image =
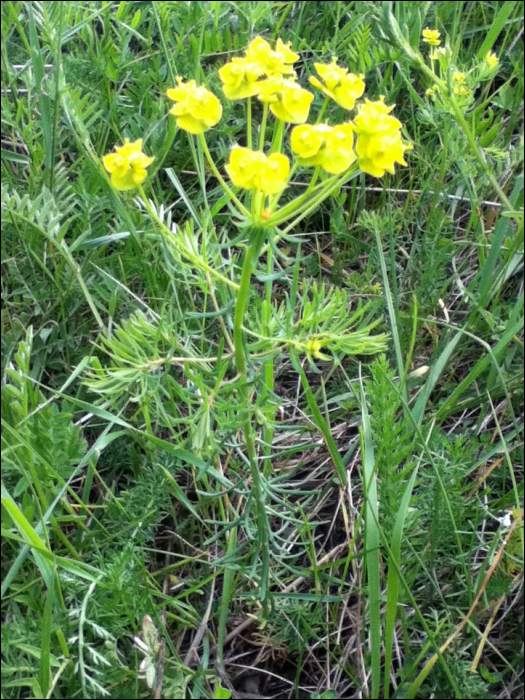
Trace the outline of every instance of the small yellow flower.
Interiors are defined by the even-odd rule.
[[[441,42],[440,39],[441,34],[438,30],[434,30],[427,28],[422,31],[423,40],[424,42],[433,46],[439,46]]]
[[[259,36],[250,43],[246,52],[246,58],[248,61],[259,65],[263,73],[270,77],[277,75],[294,76],[295,72],[292,65],[299,59],[299,55],[294,52],[290,49],[288,44],[284,44],[281,39],[277,40],[275,50],[272,50],[270,44]]]
[[[230,159],[226,169],[234,185],[248,190],[257,189],[266,194],[276,194],[285,188],[290,169],[289,161],[287,157],[279,153],[275,153],[268,156],[259,151],[253,151],[247,148],[237,147],[231,150]]]
[[[179,77],[177,88],[167,89],[167,96],[176,103],[169,112],[177,117],[177,124],[180,128],[193,134],[201,134],[217,124],[222,116],[222,105],[216,96],[204,87],[196,85],[195,79],[185,83]]]
[[[320,166],[327,172],[333,174],[340,174],[349,168],[356,159],[353,144],[353,136],[354,128],[352,124],[345,124],[334,127],[323,124],[317,125],[304,125],[296,127],[292,132],[291,143],[292,150],[299,156],[299,163],[304,166]]]
[[[463,85],[459,85],[459,86],[454,87],[453,91],[454,95],[459,96],[457,97],[469,98],[473,95],[473,91],[467,87]]]
[[[250,62],[245,58],[234,58],[231,62],[226,64],[218,71],[223,84],[223,90],[226,97],[231,100],[242,99],[256,95],[259,93],[261,81],[257,81],[264,73],[262,67],[256,63]]]
[[[453,82],[458,83],[456,84],[461,84],[465,83],[466,79],[466,74],[463,72],[455,72],[452,77]]]
[[[381,133],[374,136],[360,136],[357,141],[356,146],[359,168],[364,172],[376,177],[382,177],[386,172],[395,173],[394,163],[398,163],[406,166],[407,164],[404,159],[404,153],[407,148],[403,143],[400,131]]]
[[[273,114],[279,119],[284,122],[296,124],[303,124],[307,119],[309,114],[310,106],[314,98],[313,94],[303,88],[298,84],[293,81],[285,80],[280,84],[270,79],[266,82],[271,88],[259,96],[261,100],[270,102],[270,108]]]
[[[499,60],[498,56],[494,53],[489,51],[486,56],[485,59],[486,62],[490,68],[497,68],[499,65]]]
[[[348,69],[338,66],[335,58],[331,64],[324,64],[316,63],[315,68],[322,81],[313,76],[310,77],[310,83],[320,90],[326,95],[330,97],[338,104],[348,110],[354,109],[356,99],[363,95],[365,89],[364,74],[356,75],[352,73],[348,73]]]
[[[394,105],[389,106],[384,103],[384,98],[382,95],[379,101],[372,102],[366,99],[364,104],[359,105],[358,113],[354,120],[356,133],[363,136],[367,135],[372,136],[381,133],[395,132],[401,129],[401,122],[390,114],[394,107]]]
[[[431,52],[429,56],[431,60],[437,60],[443,57],[446,57],[448,52],[447,51],[446,47],[440,47],[435,50]]]
[[[313,339],[309,339],[306,344],[306,351],[309,356],[313,356],[319,358],[326,359],[321,352],[322,345],[320,341]]]
[[[116,189],[121,191],[133,189],[137,187],[144,182],[147,176],[147,169],[154,159],[145,155],[142,150],[143,139],[139,139],[135,142],[131,142],[126,138],[124,145],[115,148],[115,153],[105,155],[102,159],[103,164],[105,168],[110,174],[111,182]]]

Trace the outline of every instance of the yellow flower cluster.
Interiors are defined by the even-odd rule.
[[[424,42],[432,46],[439,46],[441,42],[440,40],[441,34],[438,30],[434,30],[427,28],[422,32],[423,40]]]
[[[300,57],[278,38],[274,50],[267,41],[259,37],[251,42],[243,57],[234,58],[219,70],[225,96],[231,100],[255,97],[267,105],[263,122],[265,126],[268,109],[281,122],[274,134],[274,151],[281,150],[285,122],[296,125],[291,134],[291,149],[296,158],[294,169],[298,166],[317,167],[333,176],[360,170],[376,177],[381,177],[387,172],[394,173],[395,163],[406,165],[403,154],[407,148],[401,137],[401,123],[390,114],[393,107],[385,105],[383,98],[376,102],[366,101],[358,106],[356,119],[334,126],[324,123],[306,124],[314,95],[298,83],[294,65]],[[278,151],[267,155],[262,151],[265,131],[261,131],[260,150],[236,146],[232,149],[226,170],[235,187],[258,191],[265,195],[277,195],[287,186],[291,171],[289,158]],[[220,100],[204,86],[178,78],[176,87],[168,89],[166,94],[174,103],[170,111],[175,117],[179,128],[204,139],[203,133],[218,124],[223,112]],[[310,77],[311,84],[346,110],[352,110],[365,90],[364,76],[351,73],[334,59],[330,64],[315,63],[318,77]],[[147,176],[147,168],[153,160],[142,152],[142,139],[131,143],[127,141],[102,160],[116,189],[125,190],[140,186]],[[245,216],[248,211],[223,179],[203,140],[204,152],[215,175]],[[264,209],[266,202],[257,200],[258,216],[271,220],[273,208]],[[425,30],[426,41],[438,39],[430,30]],[[457,73],[453,78],[460,87],[465,75]],[[251,147],[251,116],[248,120],[249,135],[247,141]],[[494,59],[490,53],[485,61],[492,64]]]
[[[407,149],[401,138],[401,122],[390,114],[394,106],[387,106],[382,96],[379,101],[373,102],[366,100],[364,104],[359,106],[357,115],[354,120],[355,130],[358,135],[356,146],[359,167],[364,172],[376,177],[382,177],[386,172],[395,173],[395,163],[407,166],[404,157],[404,153]]]
[[[124,191],[136,188],[144,182],[147,176],[147,169],[154,159],[145,155],[142,150],[142,138],[132,143],[126,138],[124,145],[114,148],[116,152],[104,156],[102,160],[105,168],[110,174],[111,181],[114,187],[118,190]]]
[[[300,57],[279,39],[273,51],[267,41],[259,37],[251,42],[244,57],[236,57],[219,70],[219,75],[223,84],[223,90],[226,97],[233,100],[257,96],[260,101],[268,103],[273,114],[283,122],[301,124],[307,120],[313,95],[296,83],[296,76],[293,65]]]
[[[365,90],[364,75],[356,75],[352,73],[348,73],[348,69],[338,66],[335,58],[330,64],[324,64],[316,63],[315,68],[322,81],[313,76],[311,77],[309,82],[345,109],[350,110],[354,108],[356,100],[362,96]]]
[[[262,152],[236,146],[231,152],[229,162],[226,169],[234,185],[249,190],[256,189],[266,194],[277,194],[285,188],[290,169],[289,159],[285,155],[278,153],[273,153],[267,156]]]
[[[298,157],[299,164],[305,166],[319,166],[328,173],[339,174],[347,170],[356,159],[353,145],[353,138],[354,126],[349,123],[334,127],[325,124],[311,125],[302,125],[295,128],[292,133],[291,140],[291,146],[293,151]]]
[[[204,87],[198,86],[194,79],[186,83],[179,78],[177,87],[168,89],[166,95],[175,102],[169,113],[177,117],[177,124],[180,128],[193,134],[201,134],[217,124],[222,116],[222,105],[216,96]]]

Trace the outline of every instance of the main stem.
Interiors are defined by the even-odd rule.
[[[260,230],[253,230],[250,236],[244,259],[240,284],[234,316],[234,334],[235,360],[237,372],[244,378],[240,388],[241,395],[246,411],[246,417],[243,426],[243,435],[250,466],[253,488],[253,494],[256,504],[259,535],[259,544],[262,555],[261,594],[264,616],[268,614],[269,593],[268,589],[269,569],[269,547],[268,524],[266,516],[265,505],[261,476],[257,462],[255,434],[253,426],[251,406],[251,394],[248,379],[248,360],[245,345],[245,333],[243,327],[243,323],[249,299],[252,270],[257,259],[260,248],[259,237],[265,233]]]

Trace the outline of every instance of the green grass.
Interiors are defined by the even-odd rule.
[[[517,2],[8,2],[2,3],[2,698],[436,697],[511,698],[523,696],[523,19]],[[386,95],[413,146],[404,168],[381,180],[360,176],[349,181],[272,246],[265,241],[251,279],[242,334],[235,314],[245,243],[198,142],[177,129],[164,94],[179,75],[205,84],[222,98],[217,69],[258,35],[290,41],[302,57],[299,71],[304,85],[315,61],[338,57],[340,63],[366,75],[367,96]],[[468,110],[445,109],[425,96],[433,78],[414,56],[427,25],[447,35],[456,64],[468,68],[494,50],[501,59],[498,74],[479,88]],[[99,159],[125,138],[144,138],[145,150],[156,158],[144,187],[149,209],[131,193],[114,191]],[[244,104],[224,100],[221,126],[207,133],[210,152],[221,169],[233,144],[244,140]],[[315,333],[330,332],[336,340],[330,362],[301,355],[296,346]],[[240,342],[248,352],[248,385],[232,366]],[[305,192],[305,170],[294,175],[294,193]],[[372,334],[379,351],[389,336],[383,354],[365,354]],[[327,118],[342,121],[347,113],[332,105]],[[243,435],[252,434],[255,447],[246,451]],[[173,222],[179,226],[179,237],[165,233]]]

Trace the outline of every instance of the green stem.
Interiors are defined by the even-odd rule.
[[[271,456],[274,431],[272,424],[275,418],[275,412],[271,404],[271,395],[274,391],[274,361],[272,357],[266,362],[264,371],[265,381],[264,398],[269,399],[267,403],[268,407],[266,411],[266,424],[264,428],[264,441],[266,444],[264,448],[265,460],[263,470],[266,477],[271,467]],[[270,338],[271,332],[270,326],[271,320],[271,314],[273,285],[272,280],[268,280],[265,284],[266,299],[262,311],[263,328],[266,335]],[[267,253],[267,275],[272,276],[274,267],[274,255],[272,247],[270,246]],[[273,231],[269,231],[269,236],[273,235]]]
[[[247,146],[251,151],[253,146],[252,135],[252,104],[251,97],[247,97]]]
[[[316,166],[315,170],[313,174],[311,182],[305,194],[310,195],[315,186],[320,174],[321,168],[320,166]]]
[[[286,125],[282,120],[277,120],[272,143],[270,153],[281,152],[284,133]]]
[[[251,394],[248,379],[248,361],[245,346],[245,332],[243,328],[243,322],[249,300],[252,271],[260,250],[260,237],[264,235],[265,230],[253,230],[246,250],[243,264],[240,287],[238,293],[234,316],[234,331],[235,359],[237,372],[244,378],[240,388],[241,396],[246,409],[251,409]],[[244,441],[250,465],[253,487],[253,494],[256,502],[259,537],[259,545],[262,556],[262,568],[260,588],[263,605],[263,611],[266,617],[268,612],[269,594],[268,588],[269,574],[269,542],[268,527],[262,483],[257,461],[255,434],[252,422],[251,410],[247,410],[243,427]]]
[[[271,219],[268,224],[269,226],[281,224],[300,211],[301,206],[305,204],[309,206],[312,201],[312,195],[318,196],[325,188],[335,182],[336,176],[334,176],[319,184],[309,192],[307,191],[300,195],[283,207],[281,207]]]
[[[264,151],[265,140],[267,121],[269,109],[269,103],[264,103],[262,120],[260,128],[259,147],[259,151]]]
[[[199,137],[202,144],[203,150],[211,169],[215,176],[219,181],[223,189],[230,198],[235,203],[238,208],[246,217],[250,218],[250,213],[246,207],[239,200],[225,181],[215,164],[208,147],[204,134],[200,134]]]
[[[330,98],[326,95],[322,106],[318,116],[316,124],[320,124],[328,107],[329,101],[330,103]]]
[[[285,229],[283,233],[286,234],[291,230],[304,218],[311,213],[327,198],[332,194],[355,174],[359,171],[357,166],[353,166],[342,178],[336,178],[334,182],[332,178],[329,182],[333,182],[330,186],[327,186],[325,190],[320,193],[315,199],[310,201],[306,207],[302,209],[294,221]]]

